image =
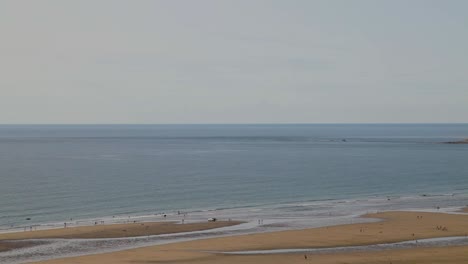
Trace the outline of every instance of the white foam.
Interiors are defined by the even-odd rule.
[[[295,203],[264,205],[255,207],[219,209],[217,210],[194,210],[186,215],[184,211],[180,214],[173,212],[166,213],[166,219],[162,215],[146,214],[126,216],[105,217],[97,219],[89,219],[77,220],[75,226],[93,225],[95,221],[103,221],[107,224],[134,222],[174,221],[180,223],[185,218],[184,223],[207,221],[208,218],[215,217],[220,220],[241,220],[247,223],[234,226],[202,231],[142,237],[106,239],[71,239],[39,240],[47,244],[0,253],[0,263],[21,263],[63,257],[109,252],[138,247],[215,237],[308,228],[362,222],[379,221],[375,219],[358,217],[367,213],[394,210],[405,210],[433,212],[460,213],[456,211],[468,203],[468,194],[457,194],[459,195],[393,197],[389,199],[385,197],[374,197],[363,199],[314,201]],[[63,228],[63,223],[52,223],[38,226],[37,229]]]

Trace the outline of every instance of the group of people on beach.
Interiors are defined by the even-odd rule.
[[[447,227],[443,226],[438,226],[440,225],[436,226],[436,229],[439,230],[444,231],[448,231]]]

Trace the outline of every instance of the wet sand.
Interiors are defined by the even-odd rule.
[[[33,245],[32,243],[22,241],[2,242],[2,240],[15,240],[32,239],[55,238],[62,238],[66,239],[75,238],[108,238],[131,237],[154,235],[176,233],[198,231],[234,225],[241,223],[237,221],[217,221],[215,222],[189,223],[185,224],[180,224],[173,222],[154,222],[136,223],[120,224],[102,225],[75,227],[64,228],[34,231],[27,231],[21,232],[0,234],[0,252]]]
[[[37,245],[39,243],[24,241],[14,241],[2,242],[0,239],[0,252],[9,251],[9,250],[23,248]]]
[[[260,255],[229,255],[209,252],[215,251],[220,252],[250,250],[275,249],[314,248],[360,245],[368,245],[436,237],[463,236],[468,235],[468,215],[460,214],[426,213],[418,212],[385,212],[364,216],[383,219],[382,222],[353,224],[302,230],[296,230],[207,239],[134,249],[117,252],[45,261],[40,263],[54,264],[77,263],[89,264],[100,263],[226,263],[303,263],[307,262],[320,263],[425,263],[429,262],[446,263],[468,263],[468,246],[460,246],[428,248],[401,249],[366,252],[355,252],[328,254],[308,254],[306,261],[303,253],[272,254]]]

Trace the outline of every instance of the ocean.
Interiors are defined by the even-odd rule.
[[[468,204],[468,145],[454,145],[441,143],[468,137],[468,124],[264,124],[260,125],[0,125],[0,232],[34,226],[42,228],[63,225],[67,220],[71,225],[88,224],[98,220],[115,221],[133,217],[146,219],[164,214],[172,215],[181,212],[197,215],[201,219],[210,216],[239,218],[258,217],[273,219],[289,216],[313,216],[312,211],[320,215],[351,215],[370,210],[455,208]]]

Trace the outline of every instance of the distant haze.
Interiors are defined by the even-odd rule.
[[[109,1],[26,1],[0,1],[0,123],[14,124],[23,123],[296,123],[438,122],[468,122],[468,1],[325,1],[223,0]]]

